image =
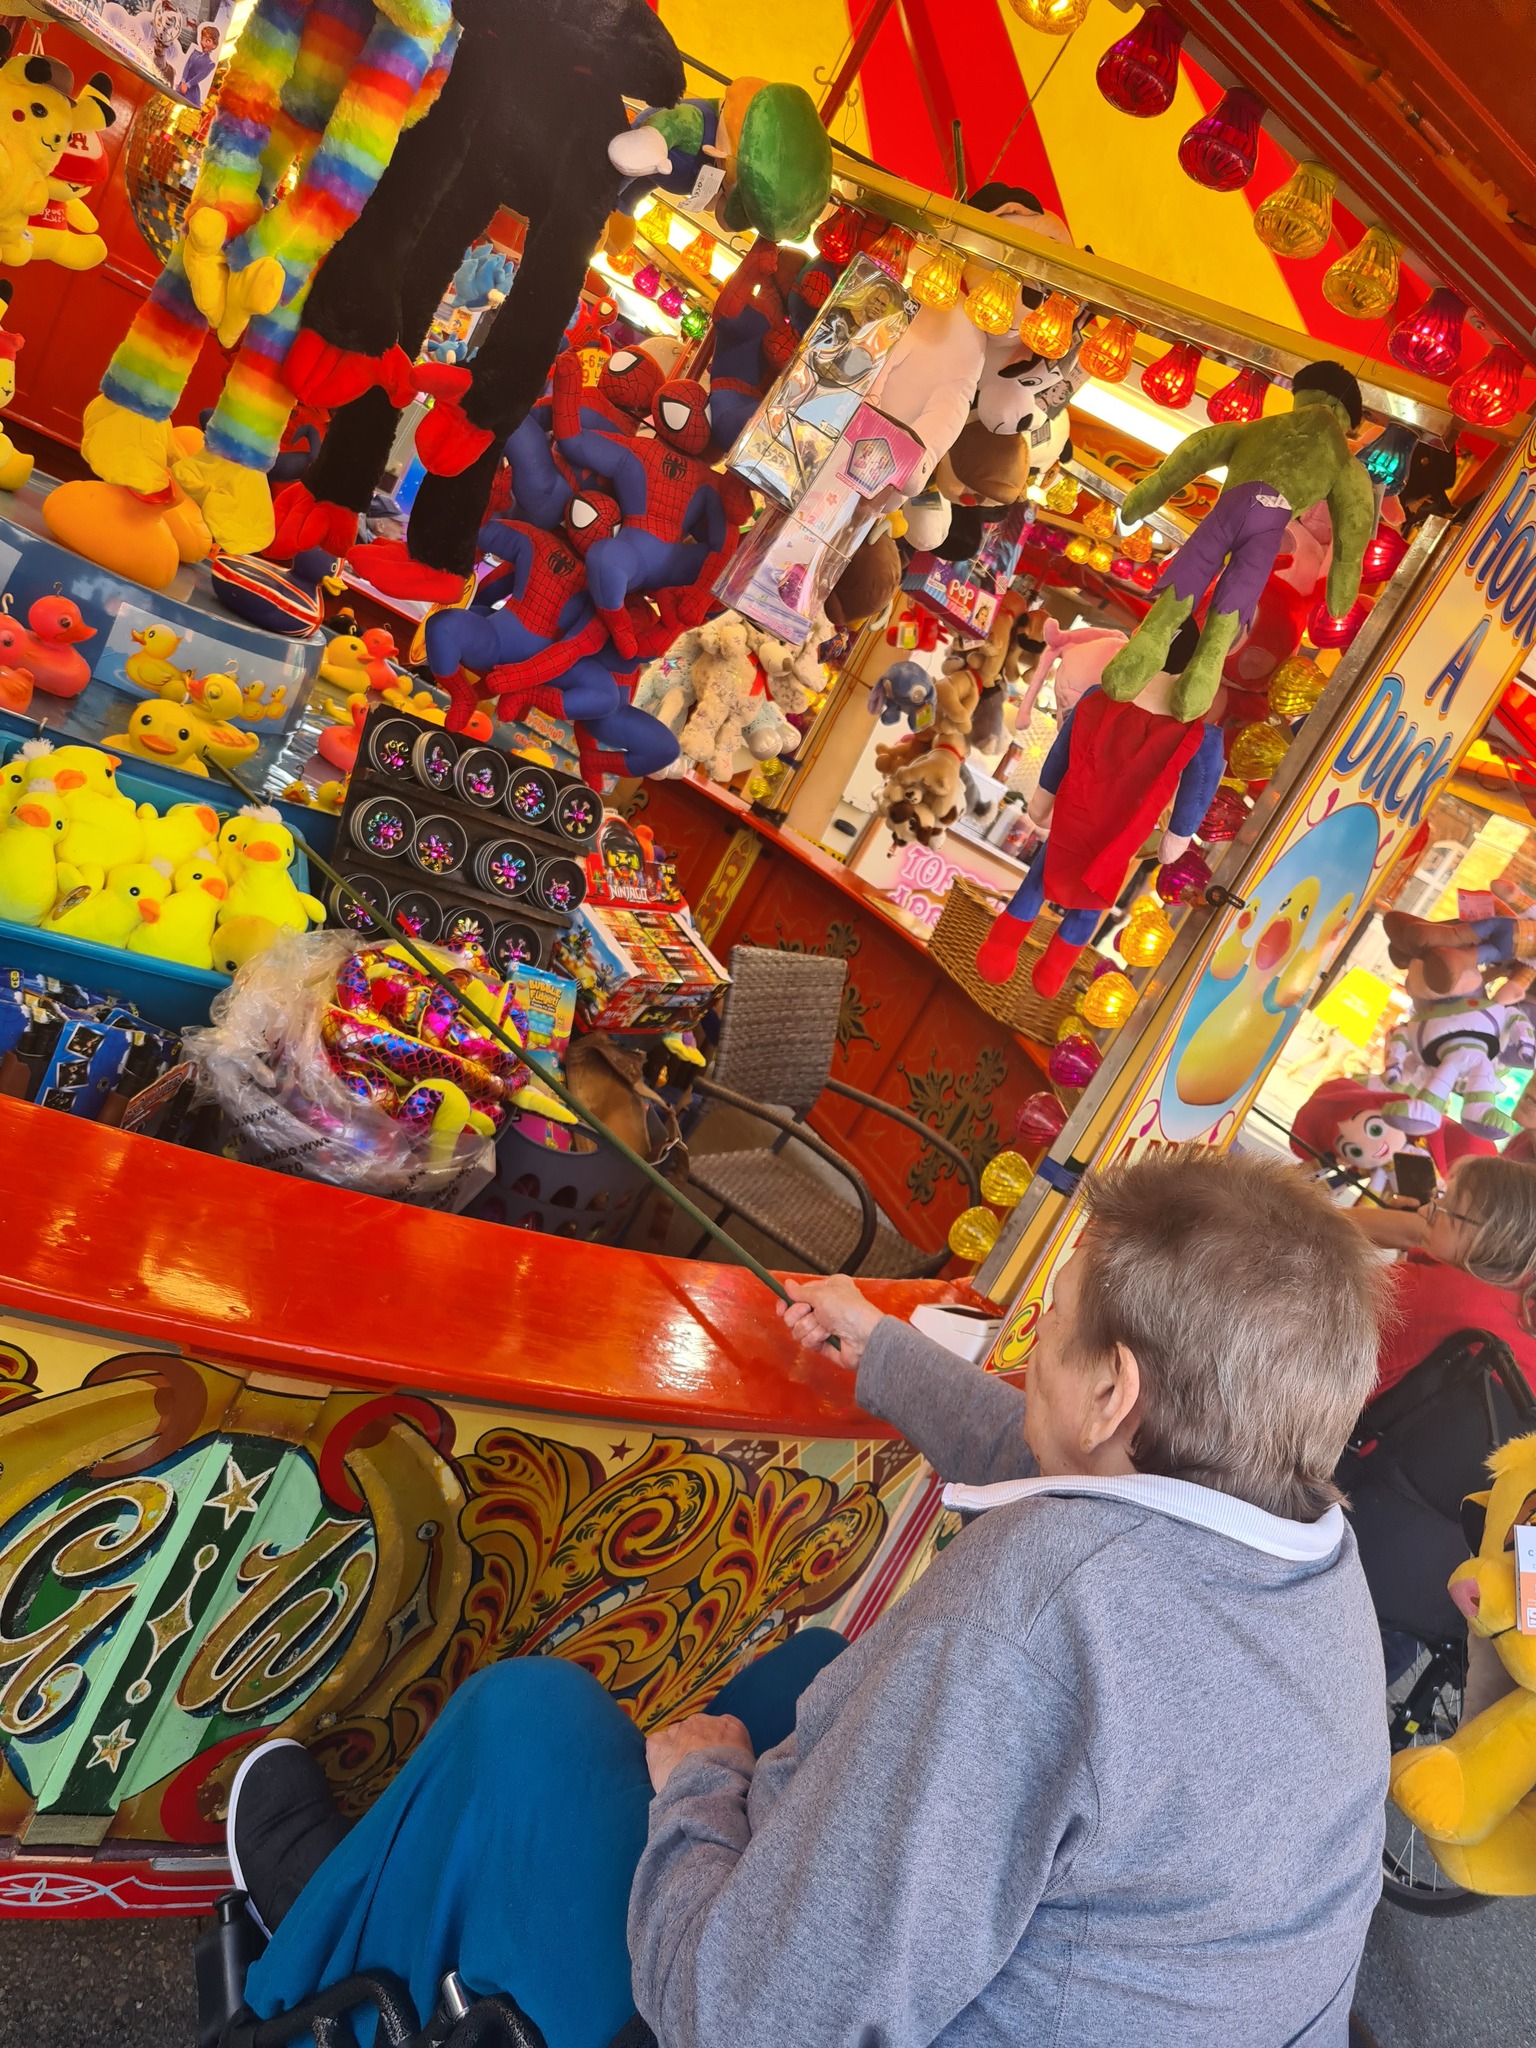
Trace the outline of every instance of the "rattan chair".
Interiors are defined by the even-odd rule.
[[[861,1174],[802,1121],[826,1091],[839,1095],[904,1126],[957,1166],[974,1204],[981,1199],[975,1170],[959,1148],[916,1117],[867,1093],[829,1078],[847,964],[836,958],[740,945],[730,952],[731,986],[724,1011],[717,1057],[709,1077],[693,1082],[702,1095],[760,1118],[780,1133],[771,1146],[692,1155],[688,1174],[693,1187],[721,1204],[720,1222],[737,1215],[790,1252],[802,1270],[893,1278],[935,1275],[950,1258],[949,1251],[923,1252],[882,1221]],[[795,1144],[814,1154],[846,1182],[853,1199],[786,1151]],[[693,1249],[696,1256],[712,1241],[704,1236]]]

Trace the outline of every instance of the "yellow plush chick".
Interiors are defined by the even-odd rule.
[[[264,917],[279,927],[303,931],[324,921],[324,906],[317,899],[298,890],[289,872],[297,849],[291,833],[271,806],[249,807],[240,813],[237,846],[238,871],[231,874],[231,886],[224,913],[224,921],[247,916]],[[224,854],[225,834],[221,834],[220,854]],[[225,859],[226,874],[232,872],[229,860]]]
[[[277,936],[278,928],[270,919],[253,915],[243,915],[218,924],[212,939],[212,965],[218,971],[232,975],[248,960],[267,950]]]
[[[143,831],[143,858],[147,860],[166,860],[175,869],[201,850],[215,846],[220,827],[219,814],[208,804],[185,802],[170,806],[162,815],[149,803],[140,805],[138,814]]]
[[[112,869],[101,888],[85,892],[72,891],[56,914],[45,919],[41,928],[110,946],[124,947],[142,922],[152,922],[159,917],[161,905],[171,891],[171,879],[159,867],[143,862],[131,862]]]
[[[185,700],[189,672],[175,665],[170,658],[178,649],[184,636],[162,624],[152,624],[146,628],[133,630],[130,636],[142,651],[128,658],[124,665],[125,676],[131,682],[155,695],[177,702]]]
[[[178,768],[184,772],[205,776],[209,773],[200,757],[207,742],[209,727],[186,708],[157,698],[141,704],[130,716],[127,732],[107,736],[105,744],[162,766]]]
[[[143,859],[143,830],[134,801],[119,790],[116,783],[116,758],[96,748],[70,745],[37,757],[28,785],[40,778],[51,782],[64,804],[70,820],[59,849],[59,860],[74,867],[88,887],[99,890],[110,868]]]
[[[0,918],[27,925],[39,925],[53,906],[59,887],[56,851],[69,823],[62,802],[45,782],[40,781],[22,794],[0,836]]]
[[[212,940],[216,921],[228,893],[228,884],[211,851],[206,850],[176,867],[171,894],[157,906],[157,914],[130,934],[127,949],[195,968],[212,968]]]
[[[23,742],[15,754],[0,767],[0,826],[7,820],[28,782],[45,773],[37,763],[51,759],[54,750],[50,741],[42,737]]]

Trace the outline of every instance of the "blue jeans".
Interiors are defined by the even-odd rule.
[[[597,1682],[578,1666],[552,1656],[509,1659],[476,1675],[455,1693],[412,1760],[313,1876],[247,1979],[246,2002],[264,2018],[363,1968],[388,1968],[405,1980],[423,2021],[431,2013],[442,1974],[456,1968],[474,1994],[509,1991],[541,2028],[550,2048],[605,2048],[633,2011],[625,1918],[631,1882],[646,1841],[651,1790],[641,1734]],[[741,1718],[759,1755],[792,1733],[798,1696],[846,1644],[835,1631],[806,1627],[727,1683],[709,1709]],[[359,2038],[367,2048],[367,2015],[357,2015]]]

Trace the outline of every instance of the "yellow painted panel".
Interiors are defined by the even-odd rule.
[[[1130,26],[1130,17],[1098,9],[1066,43],[1029,28],[1005,6],[1000,9],[1030,94],[1039,93],[1033,109],[1076,243],[1153,278],[1191,290],[1263,319],[1306,331],[1280,267],[1254,234],[1250,199],[1242,192],[1217,195],[1197,185],[1180,169],[1176,153],[1181,136],[1204,112],[1197,93],[1182,72],[1174,103],[1165,114],[1146,121],[1122,114],[1102,99],[1093,76],[1103,52]]]
[[[770,5],[744,0],[729,6],[722,0],[661,0],[660,15],[680,49],[732,77],[745,74],[803,85],[819,105],[850,42],[846,0],[776,0]],[[845,105],[833,126],[833,138],[869,155],[868,131],[861,104]],[[721,90],[710,81],[690,72],[689,89],[706,93]]]

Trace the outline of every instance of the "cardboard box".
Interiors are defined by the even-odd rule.
[[[522,964],[510,978],[513,1006],[527,1022],[520,1027],[529,1056],[539,1065],[558,1071],[566,1053],[574,1026],[578,990],[575,982],[561,975]]]
[[[614,1030],[672,1029],[697,1020],[729,982],[727,973],[698,936],[685,910],[584,904],[556,948],[556,963],[577,982],[579,1016],[585,1026]]]

